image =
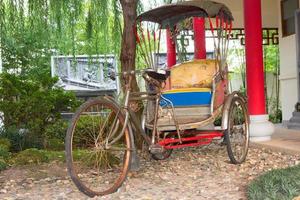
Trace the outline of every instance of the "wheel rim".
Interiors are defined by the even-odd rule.
[[[234,98],[229,111],[228,130],[229,143],[234,160],[235,163],[240,163],[244,161],[246,157],[248,151],[249,137],[249,122],[247,113],[245,105],[241,99],[239,98]]]
[[[128,135],[128,129],[126,129],[122,137],[112,143],[118,136],[123,128],[124,120],[122,113],[112,105],[101,102],[95,102],[84,107],[81,112],[78,113],[72,129],[71,146],[71,153],[70,170],[72,179],[79,189],[90,196],[109,194],[117,190],[117,188],[121,185],[127,174],[130,157],[130,149],[131,147]]]

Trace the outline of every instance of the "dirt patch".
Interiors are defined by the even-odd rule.
[[[20,182],[29,178],[31,178],[35,180],[39,180],[44,179],[50,177],[62,178],[66,178],[67,176],[67,171],[65,163],[57,162],[53,162],[49,163],[40,165],[32,165],[16,167],[9,168],[9,169],[2,172],[0,172],[0,184],[2,184],[10,180],[15,180],[16,182]]]
[[[207,147],[191,148],[174,151],[169,159],[162,161],[157,161],[141,156],[141,167],[140,171],[129,174],[127,179],[122,186],[116,193],[95,199],[110,199],[114,200],[123,199],[164,199],[168,200],[187,199],[246,199],[246,189],[249,182],[263,173],[273,169],[283,168],[297,164],[300,160],[300,155],[289,155],[279,152],[274,152],[261,148],[251,147],[246,162],[240,165],[236,165],[230,164],[225,147],[215,145],[211,145]],[[23,168],[12,168],[1,173],[0,178],[2,185],[0,192],[0,199],[89,199],[79,191],[67,175],[65,165],[61,163],[51,163],[37,167],[31,166]]]

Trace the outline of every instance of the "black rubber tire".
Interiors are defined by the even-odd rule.
[[[238,96],[234,96],[230,104],[230,106],[228,112],[228,128],[224,133],[225,139],[225,143],[227,147],[227,152],[230,159],[231,163],[236,164],[240,164],[244,162],[247,156],[249,144],[249,118],[245,102],[242,98]],[[236,102],[240,105],[242,112],[243,117],[245,121],[244,124],[243,133],[244,141],[240,146],[242,151],[241,157],[237,157],[233,147],[233,139],[232,141],[231,136],[234,132],[232,129],[231,125],[232,125],[234,106],[235,108]]]
[[[90,197],[107,195],[116,192],[119,187],[121,186],[125,179],[130,168],[131,159],[132,155],[131,150],[133,148],[132,139],[132,135],[128,126],[125,130],[124,135],[122,138],[122,142],[124,138],[124,144],[127,148],[124,148],[124,155],[120,156],[123,161],[122,164],[123,164],[120,168],[120,174],[117,173],[117,178],[113,180],[113,185],[100,191],[90,188],[82,179],[77,172],[74,166],[72,149],[73,149],[73,134],[75,131],[76,126],[81,114],[84,115],[83,113],[90,107],[98,105],[106,106],[114,112],[118,114],[118,119],[124,126],[125,115],[118,111],[121,111],[118,105],[112,101],[102,98],[97,99],[93,99],[88,101],[81,105],[73,116],[68,128],[65,143],[66,158],[67,168],[72,180],[80,191]],[[106,133],[102,133],[103,127],[99,128],[101,131],[101,135]],[[96,139],[97,142],[100,139]],[[90,137],[89,135],[85,137]],[[98,149],[94,151],[99,151]],[[100,170],[100,167],[97,169]],[[103,126],[106,124],[105,122]],[[89,148],[90,146],[86,147]]]

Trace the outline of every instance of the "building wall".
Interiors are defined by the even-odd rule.
[[[277,19],[277,17],[279,14],[278,4],[277,4],[273,2],[278,0],[262,0],[262,9],[263,27],[267,28],[274,27],[278,27],[279,23]],[[244,0],[214,0],[216,1],[224,4],[228,7],[229,7],[231,11],[233,14],[234,19],[233,28],[243,28],[244,26],[243,2],[243,1]]]
[[[289,120],[292,116],[292,112],[294,111],[294,107],[297,101],[298,94],[297,81],[297,66],[296,53],[296,49],[295,34],[287,37],[282,37],[281,24],[280,1],[278,0],[278,11],[279,13],[278,18],[280,34],[280,69],[281,73],[280,77],[281,85],[281,96],[282,102],[283,120],[285,121]]]
[[[292,116],[292,112],[294,111],[294,107],[297,101],[298,94],[297,83],[297,69],[296,52],[295,35],[288,36],[283,38],[281,30],[281,21],[280,0],[262,0],[262,9],[263,27],[266,28],[279,27],[279,36],[280,46],[279,44],[280,52],[280,69],[281,73],[280,77],[281,85],[281,97],[283,116],[283,120],[288,121]],[[234,24],[234,28],[244,28],[243,0],[215,0],[217,1],[226,4],[231,10],[235,19]]]
[[[267,92],[268,98],[274,100],[276,95],[276,77],[274,73],[270,72],[266,73]],[[233,91],[237,91],[241,88],[243,83],[242,82],[241,74],[235,72],[230,74],[230,90]],[[274,106],[273,104],[269,104],[269,107]]]

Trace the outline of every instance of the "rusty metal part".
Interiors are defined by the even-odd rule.
[[[229,111],[231,103],[234,97],[238,96],[243,102],[245,105],[247,102],[247,101],[243,96],[242,94],[237,91],[232,92],[230,95],[227,96],[223,107],[222,122],[222,126],[221,126],[223,130],[229,129],[228,128],[228,123]]]

